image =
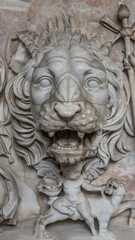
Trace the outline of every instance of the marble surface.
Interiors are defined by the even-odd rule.
[[[117,18],[118,0],[109,1],[99,0],[93,1],[95,0],[73,0],[75,1],[67,0],[5,0],[0,0],[0,21],[1,19],[0,28],[0,49],[1,57],[5,60],[5,51],[8,38],[10,34],[19,30],[27,29],[35,31],[36,30],[40,31],[41,27],[46,22],[47,18],[53,16],[55,11],[57,15],[61,10],[85,20],[86,19],[90,22],[94,22],[92,26],[97,26],[99,21],[106,13],[117,23]],[[10,165],[6,159],[2,158],[1,161],[7,168],[9,168],[14,175],[18,185],[21,201],[18,210],[18,217],[19,221],[34,217],[45,211],[46,208],[43,195],[36,190],[36,186],[40,179],[36,175],[36,171],[24,164],[26,163],[17,157],[13,149],[12,150],[12,156],[14,159],[14,164]],[[121,161],[116,163],[110,163],[104,175],[98,178],[98,180],[94,182],[99,185],[107,181],[111,177],[119,177],[125,183],[128,194],[125,199],[135,199],[135,167],[134,162],[135,156],[133,152],[130,155]],[[34,240],[34,235],[31,235],[33,231],[33,221],[19,223],[17,228],[1,226],[0,230],[1,230],[0,240],[16,239],[17,240],[25,239]],[[68,223],[64,240],[78,240],[78,234],[81,240],[89,239],[90,235],[84,224],[80,225],[84,227],[80,227],[79,223]],[[118,240],[130,238],[128,237],[131,236],[131,240],[134,239],[135,231],[121,227]],[[55,233],[58,239],[63,240],[60,233],[67,224],[63,223],[50,227],[50,230]],[[121,64],[120,59],[124,55],[119,56],[115,52],[123,49],[122,41],[116,46],[116,50],[111,55],[112,59],[119,65]],[[127,0],[126,3],[131,9],[131,15],[130,22],[134,23],[134,18],[135,0]],[[5,198],[3,186],[0,184],[0,207],[3,203],[3,199]],[[108,35],[111,34],[108,30]],[[70,226],[72,230],[70,231]],[[74,231],[75,226],[76,230]],[[112,224],[112,228],[114,228]],[[8,70],[7,75],[8,77]]]
[[[74,222],[69,221],[65,222],[60,222],[51,226],[48,227],[49,231],[53,234],[55,234],[57,240],[97,240],[96,237],[92,237],[89,231],[89,230],[84,223],[80,222]],[[0,226],[0,240],[36,240],[36,239],[33,233],[33,228],[35,224],[35,219],[30,219],[32,220],[29,220],[18,223],[17,227],[4,226]],[[114,235],[114,240],[134,240],[135,238],[135,229],[130,229],[127,225],[127,218],[115,218],[111,223],[109,229]],[[104,236],[103,240],[109,240],[109,237],[105,238]]]

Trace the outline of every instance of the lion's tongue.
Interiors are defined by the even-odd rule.
[[[70,147],[68,148],[72,147],[75,147],[79,145],[80,144],[79,139],[77,133],[78,132],[68,131],[60,131],[62,132],[58,132],[56,142],[55,142],[58,146],[63,147]]]

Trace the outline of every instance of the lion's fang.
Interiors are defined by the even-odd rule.
[[[78,132],[77,131],[79,138],[83,139],[85,134],[86,133]]]
[[[52,132],[48,132],[49,137],[53,137],[55,133],[54,131],[50,131]]]

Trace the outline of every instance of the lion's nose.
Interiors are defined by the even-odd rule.
[[[76,103],[71,103],[65,102],[67,103],[61,102],[63,103],[57,102],[59,103],[55,103],[54,108],[54,109],[57,113],[63,120],[68,121],[73,118],[75,114],[81,111],[81,107],[80,104]]]

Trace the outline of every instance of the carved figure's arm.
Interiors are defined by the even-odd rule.
[[[82,185],[82,188],[86,190],[87,191],[96,192],[100,192],[104,191],[106,185],[97,186],[90,184],[88,184],[85,180]]]

